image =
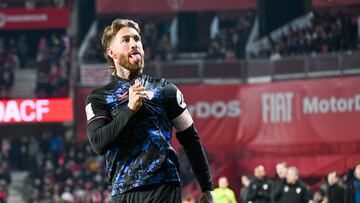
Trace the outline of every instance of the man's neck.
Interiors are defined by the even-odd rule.
[[[136,78],[141,75],[142,71],[143,70],[137,71],[132,72],[126,69],[127,68],[119,67],[121,68],[117,68],[116,74],[121,78],[128,80],[132,80],[132,79]]]

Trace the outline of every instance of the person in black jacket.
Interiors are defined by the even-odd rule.
[[[339,180],[339,178],[336,172],[332,172],[327,175],[328,184],[329,184],[327,193],[328,199],[328,203],[344,203],[345,191],[345,189],[341,184]]]
[[[360,203],[360,163],[356,165],[355,170],[354,172],[350,171],[349,170],[348,175],[345,193],[345,203]]]
[[[250,176],[246,175],[243,175],[241,179],[242,185],[242,187],[240,191],[240,203],[248,203],[247,200],[248,198],[249,188],[251,181]]]
[[[270,202],[272,182],[266,176],[266,174],[264,166],[260,165],[254,169],[254,173],[255,179],[250,185],[247,199],[248,202],[257,203],[268,203]]]
[[[286,182],[287,183],[282,186],[281,192],[279,196],[278,203],[307,203],[308,201],[308,192],[307,188],[299,179],[299,173],[296,167],[289,167],[287,171]]]
[[[286,183],[287,168],[287,164],[285,162],[281,162],[276,165],[276,177],[273,184],[271,196],[271,202],[273,203],[277,203],[278,201],[283,188]]]

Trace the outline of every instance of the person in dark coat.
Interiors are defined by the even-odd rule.
[[[360,163],[356,165],[355,170],[353,173],[350,171],[348,172],[348,176],[345,193],[345,203],[360,203]]]
[[[330,172],[327,177],[328,183],[329,185],[327,194],[328,198],[328,203],[344,203],[345,193],[345,189],[341,184],[339,180],[339,178],[336,172]]]
[[[248,203],[247,199],[248,197],[249,187],[251,183],[251,180],[249,176],[247,175],[243,175],[241,179],[242,185],[242,187],[240,191],[240,203]]]
[[[283,185],[281,192],[279,196],[278,203],[307,203],[308,201],[308,191],[306,185],[303,184],[299,179],[299,173],[296,167],[289,167],[287,171],[286,182],[287,183]]]
[[[257,203],[268,203],[270,202],[271,192],[271,188],[272,182],[266,176],[266,174],[264,166],[260,165],[254,169],[254,173],[255,179],[250,185],[247,199],[248,202]]]
[[[273,185],[271,195],[271,203],[278,203],[279,198],[286,182],[287,169],[287,165],[285,162],[281,162],[276,165],[276,177],[273,183]]]

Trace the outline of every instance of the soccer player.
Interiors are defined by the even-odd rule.
[[[212,197],[210,191],[214,189],[207,159],[191,116],[188,111],[182,94],[176,86],[164,79],[155,79],[142,73],[144,66],[144,51],[142,45],[139,26],[136,22],[126,19],[116,19],[104,29],[101,41],[112,76],[112,81],[103,87],[95,90],[89,95],[86,102],[87,126],[87,132],[90,144],[95,152],[100,155],[106,154],[106,164],[109,178],[112,202],[128,203],[132,202],[175,203],[181,202],[180,185],[177,156],[171,144],[172,128],[176,129],[176,137],[185,150],[202,191],[200,202],[212,202]]]

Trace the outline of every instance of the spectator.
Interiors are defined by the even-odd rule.
[[[240,202],[243,203],[248,203],[247,198],[248,200],[249,185],[250,187],[251,182],[250,177],[246,175],[244,175],[244,177],[243,175],[241,179],[242,185],[242,187],[240,191]]]
[[[360,203],[360,164],[357,164],[354,172],[349,171],[348,175],[347,179],[348,178],[346,186],[345,195],[345,203]]]
[[[328,199],[328,203],[343,203],[345,198],[345,190],[343,186],[341,184],[339,178],[336,173],[337,172],[332,172],[328,174],[327,179],[329,186],[327,194]]]
[[[254,203],[268,203],[270,202],[271,192],[271,187],[272,183],[271,182],[266,176],[266,172],[264,166],[260,165],[254,169],[254,173],[255,179],[251,184],[249,190],[248,197],[248,201],[252,201]]]
[[[299,173],[296,167],[289,167],[287,171],[286,179],[286,183],[283,187],[279,196],[278,202],[281,203],[307,203],[308,201],[308,192],[306,186],[300,182],[299,177]]]
[[[276,177],[274,181],[273,186],[271,197],[271,202],[273,203],[277,203],[279,199],[285,184],[286,184],[287,169],[287,165],[285,162],[281,162],[276,165]]]
[[[229,184],[227,178],[225,177],[220,177],[218,181],[218,188],[214,189],[214,191],[212,192],[214,199],[215,203],[237,203],[234,192],[229,187],[228,189]]]

